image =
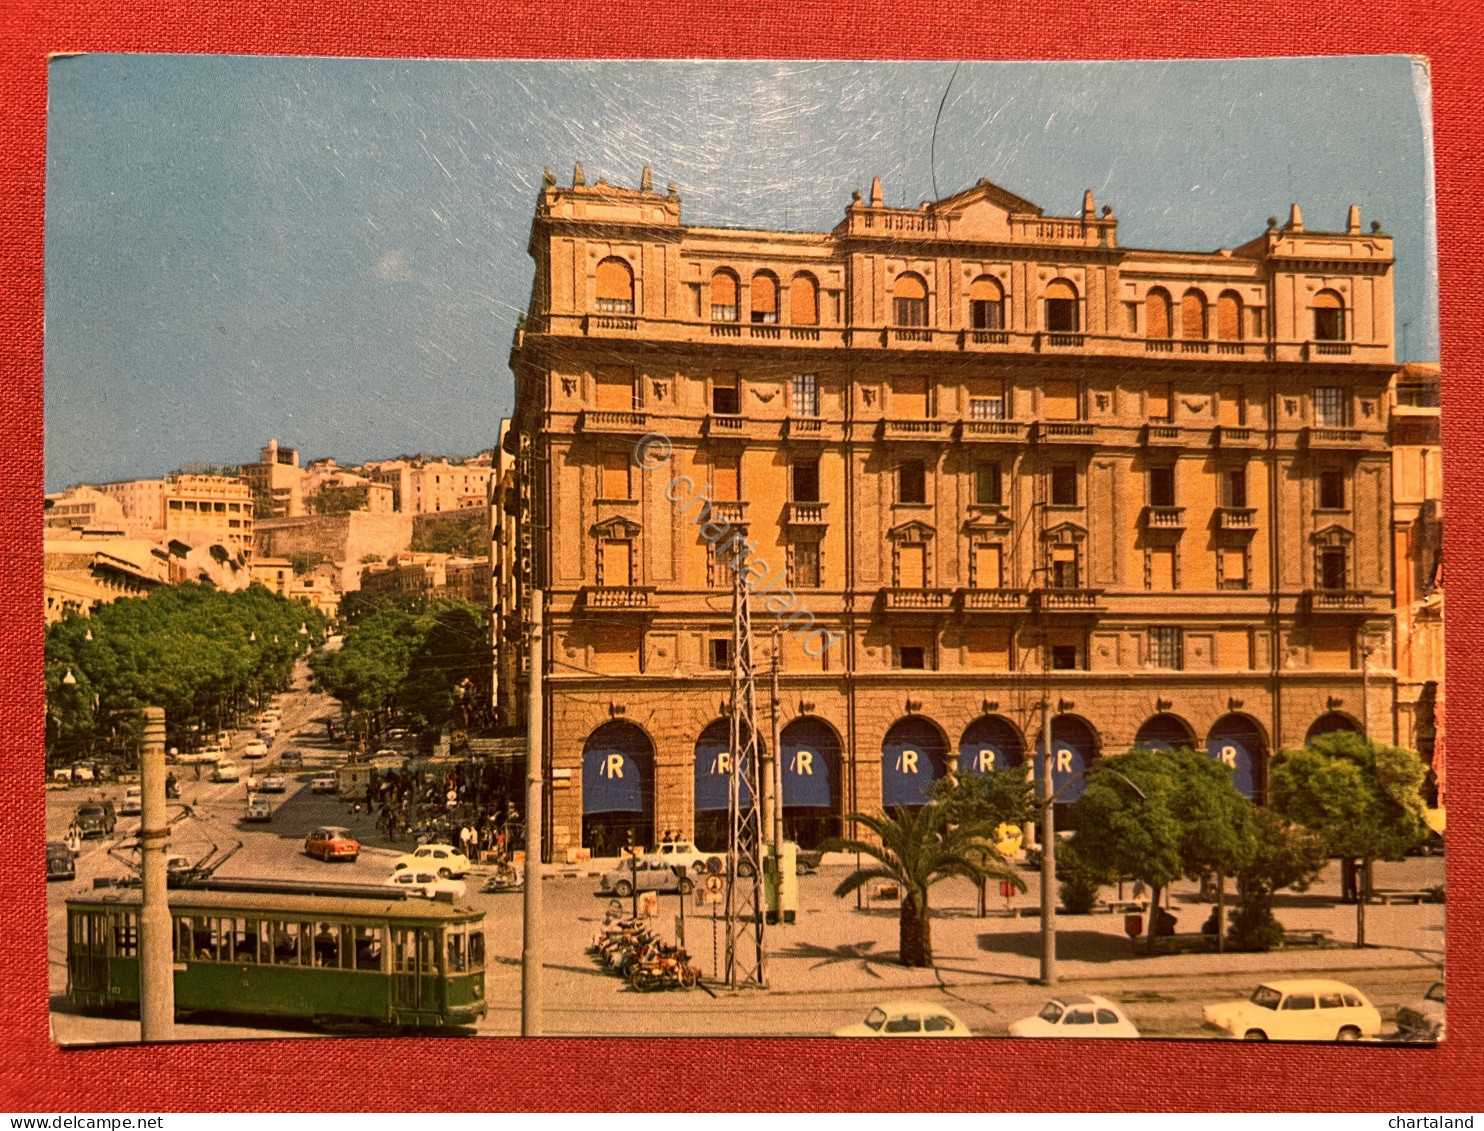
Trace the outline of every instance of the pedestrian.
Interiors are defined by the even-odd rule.
[[[461,826],[459,833],[459,837],[461,850],[467,858],[470,853],[471,830],[466,826]]]
[[[70,854],[74,857],[79,856],[81,849],[81,836],[78,828],[75,824],[69,827],[66,838],[67,846]]]

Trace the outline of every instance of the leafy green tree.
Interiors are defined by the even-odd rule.
[[[1271,910],[1276,891],[1290,887],[1303,892],[1315,879],[1327,861],[1322,840],[1314,834],[1288,821],[1268,807],[1254,809],[1255,851],[1252,860],[1237,873],[1241,905],[1232,923],[1232,935],[1237,946],[1251,950],[1270,950],[1282,941],[1284,931]]]
[[[1319,836],[1328,855],[1353,861],[1364,871],[1376,860],[1398,860],[1427,837],[1421,789],[1428,770],[1416,752],[1370,741],[1351,731],[1321,735],[1302,750],[1281,749],[1269,768],[1269,800],[1274,811]],[[1357,947],[1365,946],[1364,893],[1357,905]]]
[[[288,559],[295,575],[299,576],[311,572],[325,561],[325,555],[318,551],[305,551],[288,554]]]
[[[1075,805],[1078,831],[1073,841],[1077,858],[1096,874],[1139,878],[1151,889],[1151,908],[1158,908],[1161,892],[1182,876],[1193,879],[1212,871],[1228,875],[1246,866],[1255,850],[1251,803],[1234,788],[1228,766],[1188,748],[1176,751],[1134,749],[1124,754],[1097,760],[1088,774],[1086,787]],[[1152,922],[1149,946],[1154,947]]]
[[[483,557],[488,555],[486,532],[482,526],[454,518],[432,523],[426,527],[412,540],[411,549],[418,552],[446,553],[466,557]]]
[[[878,838],[874,841],[852,838],[831,838],[820,847],[825,851],[855,852],[878,861],[874,866],[858,869],[839,883],[834,894],[841,898],[878,879],[894,882],[902,891],[899,925],[899,964],[911,967],[932,966],[929,894],[931,886],[955,876],[977,881],[987,878],[1012,882],[1020,892],[1026,890],[1022,878],[1001,863],[993,848],[994,826],[981,821],[956,823],[948,806],[930,803],[919,808],[895,807],[889,815],[850,814],[846,820],[859,822]]]
[[[342,514],[365,509],[367,504],[368,490],[363,486],[328,487],[305,499],[305,506],[310,512],[324,515],[335,514]]]
[[[993,828],[1005,824],[1021,829],[1035,816],[1034,784],[1030,781],[1023,767],[1012,767],[981,773],[956,774],[936,779],[929,794],[933,801],[947,807],[954,822],[987,824]],[[979,880],[979,913],[984,915],[988,903],[986,877]]]
[[[419,646],[410,657],[407,675],[398,696],[399,707],[425,730],[441,730],[452,722],[465,722],[456,712],[462,686],[482,686],[487,684],[492,658],[482,610],[463,601],[444,600],[434,604],[423,619],[426,627]]]

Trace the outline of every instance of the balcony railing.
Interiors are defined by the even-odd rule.
[[[1248,507],[1220,507],[1217,511],[1219,529],[1230,531],[1253,531],[1257,529],[1256,509]]]
[[[1174,344],[1173,340],[1167,339],[1146,339],[1144,347],[1146,353],[1174,353]]]
[[[710,504],[708,515],[710,521],[723,522],[733,525],[741,525],[745,523],[745,511],[748,504],[744,501],[719,501],[713,500]]]
[[[820,418],[791,416],[786,421],[787,436],[791,439],[803,438],[814,439],[821,439],[823,434],[823,422]]]
[[[1229,448],[1248,448],[1256,446],[1260,443],[1261,438],[1260,434],[1252,429],[1244,427],[1218,426],[1214,437],[1217,446]]]
[[[814,341],[816,342],[820,340],[820,332],[817,328],[799,327],[789,327],[789,339],[796,341]]]
[[[1312,352],[1318,356],[1350,356],[1352,351],[1351,343],[1345,342],[1316,342],[1312,344]]]
[[[1347,450],[1365,446],[1367,434],[1358,429],[1318,427],[1306,428],[1306,443],[1311,448],[1338,450]]]
[[[789,501],[786,506],[785,521],[788,525],[799,526],[821,526],[827,523],[825,511],[829,503],[821,502],[803,502]]]
[[[1010,341],[1010,333],[1005,330],[970,330],[968,340],[977,345],[1008,345]]]
[[[946,438],[950,426],[947,422],[935,420],[918,420],[884,419],[880,426],[880,436],[884,439],[930,440]]]
[[[953,590],[932,588],[886,588],[881,591],[882,595],[883,607],[887,611],[931,611],[946,610],[951,606],[953,598]]]
[[[580,415],[578,427],[579,431],[593,433],[628,434],[647,430],[648,422],[646,413],[584,409]]]
[[[1364,612],[1368,607],[1368,596],[1367,592],[1344,589],[1314,589],[1306,592],[1305,597],[1310,611],[1314,613],[1343,613]]]
[[[638,320],[633,317],[626,317],[611,315],[597,315],[589,319],[589,330],[616,331],[632,332],[638,330]]]
[[[781,340],[781,328],[775,325],[771,326],[763,325],[749,325],[748,330],[749,337],[761,339],[776,340]]]
[[[1085,334],[1079,333],[1047,332],[1044,337],[1044,343],[1051,348],[1083,348],[1085,341]]]
[[[1038,439],[1043,442],[1055,442],[1090,443],[1095,441],[1095,429],[1091,423],[1055,422],[1043,421],[1038,424]]]
[[[890,332],[892,342],[920,342],[929,343],[933,341],[933,330],[925,328],[909,328],[893,327]]]
[[[710,336],[717,338],[740,338],[742,334],[742,326],[734,324],[713,323],[710,327]]]
[[[1145,426],[1144,435],[1144,443],[1148,446],[1181,446],[1181,429],[1173,425],[1150,423]]]
[[[974,442],[1002,442],[1019,443],[1024,441],[1027,425],[1022,422],[995,420],[965,420],[958,423],[958,436],[960,440]]]
[[[1239,341],[1221,341],[1216,344],[1217,355],[1238,356],[1244,355],[1246,350],[1246,343]]]
[[[1210,343],[1205,341],[1195,340],[1187,340],[1180,343],[1181,349],[1181,353],[1188,354],[1209,354],[1210,350]]]
[[[1184,513],[1185,508],[1177,506],[1149,506],[1146,511],[1146,525],[1147,529],[1172,530],[1180,530],[1185,528]]]
[[[1027,606],[1028,591],[1017,589],[991,589],[967,588],[958,591],[961,608],[967,612],[1009,612],[1024,611]]]
[[[715,434],[741,434],[745,424],[745,418],[740,415],[712,413],[708,415],[706,425],[708,433]]]
[[[1079,612],[1084,613],[1099,610],[1102,590],[1071,588],[1045,588],[1034,592],[1036,608],[1042,612]]]
[[[626,586],[591,586],[584,589],[584,604],[591,608],[640,610],[653,608],[653,589],[648,587]]]

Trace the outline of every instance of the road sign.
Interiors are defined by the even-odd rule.
[[[713,874],[705,876],[704,885],[708,894],[719,895],[723,893],[725,888],[725,881],[722,876]]]

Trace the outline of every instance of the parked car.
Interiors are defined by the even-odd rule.
[[[76,878],[75,864],[73,856],[66,842],[47,842],[46,847],[46,880],[68,880]]]
[[[142,788],[138,786],[129,786],[126,791],[118,810],[119,815],[126,816],[139,816],[142,812]]]
[[[260,738],[248,743],[243,751],[243,757],[249,759],[257,759],[267,757],[269,748],[267,743]]]
[[[1101,1038],[1114,1037],[1137,1038],[1141,1034],[1119,1006],[1106,998],[1098,996],[1066,995],[1046,1002],[1038,1015],[1017,1020],[1008,1027],[1010,1037],[1062,1037]]]
[[[1204,1008],[1204,1023],[1233,1038],[1260,1041],[1275,1040],[1354,1041],[1379,1035],[1381,1027],[1379,1012],[1360,991],[1344,983],[1321,979],[1270,981],[1259,986],[1248,999],[1218,1003]]]
[[[447,844],[425,844],[418,847],[414,852],[401,856],[393,865],[394,872],[406,869],[430,869],[445,878],[465,876],[470,869],[470,862],[464,853]]]
[[[438,893],[447,893],[454,899],[462,899],[467,888],[463,881],[439,876],[431,872],[413,869],[407,869],[395,872],[384,882],[385,886],[395,887],[428,899],[434,898]]]
[[[243,819],[248,822],[266,822],[272,819],[272,807],[266,798],[253,794],[248,798]]]
[[[322,772],[315,775],[311,780],[311,793],[316,794],[334,794],[338,792],[338,775],[333,772]]]
[[[360,846],[347,828],[331,826],[321,826],[312,831],[305,839],[305,853],[310,856],[315,856],[326,862],[334,860],[348,860],[353,863],[359,858]]]
[[[649,856],[650,860],[657,860],[666,865],[684,865],[698,873],[710,871],[719,874],[725,870],[725,856],[715,853],[705,853],[698,850],[691,842],[664,842],[652,850]]]
[[[258,787],[260,793],[286,793],[286,780],[283,775],[276,773],[265,775]]]
[[[874,1006],[860,1023],[836,1031],[835,1035],[841,1037],[967,1038],[973,1036],[968,1026],[941,1005],[917,1001],[893,1001]]]
[[[74,822],[83,837],[104,836],[113,834],[116,823],[114,804],[109,800],[102,801],[84,803],[77,809]]]
[[[1403,1004],[1397,1009],[1396,1018],[1399,1038],[1403,1040],[1434,1042],[1444,1040],[1446,1035],[1445,998],[1445,982],[1437,981],[1432,984],[1422,999]]]
[[[215,763],[224,756],[225,751],[209,747],[201,750],[178,755],[176,759],[177,764],[190,765]]]
[[[626,862],[618,868],[603,874],[600,883],[602,893],[625,897],[632,895],[635,890],[644,891],[678,892],[682,896],[690,894],[695,888],[691,877],[678,875],[670,861],[649,857],[636,859],[631,866]]]
[[[286,768],[302,768],[304,763],[302,750],[294,749],[290,749],[282,752],[278,757],[278,761],[281,767]]]
[[[210,780],[214,782],[237,782],[239,778],[239,769],[235,763],[228,761],[218,761],[213,769]]]

